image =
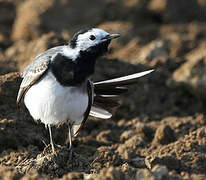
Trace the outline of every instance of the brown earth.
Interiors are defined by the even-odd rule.
[[[0,0],[0,7],[1,12],[0,21],[0,154],[0,179],[84,179],[98,179],[102,180],[111,179],[163,180],[168,179],[206,179],[206,117],[205,113],[206,61],[205,49],[206,31],[206,0],[195,1],[165,0],[83,0],[72,1],[66,0]],[[111,44],[110,51],[107,56],[99,59],[97,63],[94,79],[99,81],[150,69],[156,69],[153,73],[140,79],[138,83],[130,88],[129,92],[122,97],[122,104],[110,120],[89,119],[78,137],[73,139],[74,151],[72,161],[68,150],[67,129],[65,125],[52,128],[57,151],[57,155],[52,155],[50,150],[48,133],[42,124],[34,122],[32,118],[24,107],[17,109],[16,104],[16,98],[21,79],[19,73],[36,55],[54,46],[65,44],[75,31],[81,28],[95,26],[114,33],[118,32],[123,36]]]

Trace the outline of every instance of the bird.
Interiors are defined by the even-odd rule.
[[[113,79],[97,82],[93,82],[92,77],[95,71],[95,66],[96,60],[107,52],[109,45],[113,39],[120,37],[120,34],[112,34],[98,28],[86,28],[88,29],[83,29],[74,34],[67,45],[57,46],[47,50],[35,57],[33,61],[25,68],[21,74],[22,80],[17,97],[17,106],[24,104],[35,121],[38,120],[45,125],[49,129],[50,143],[52,149],[52,153],[55,153],[55,149],[52,134],[51,127],[66,123],[68,127],[69,146],[68,150],[72,152],[72,136],[78,135],[89,116],[105,119],[111,118],[112,114],[108,109],[119,105],[119,96],[128,90],[127,85],[136,83],[138,78],[143,76],[152,72],[154,70],[149,70]]]

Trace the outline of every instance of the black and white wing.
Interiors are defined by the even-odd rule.
[[[84,116],[83,120],[80,125],[73,125],[72,128],[72,132],[73,136],[74,136],[78,135],[80,131],[86,122],[86,119],[87,121],[89,115],[90,115],[91,110],[94,98],[94,91],[93,84],[89,79],[87,82],[87,86],[88,102],[88,106],[84,114]]]
[[[49,68],[49,65],[51,60],[53,56],[59,52],[61,52],[62,46],[58,46],[60,47],[57,47],[50,49],[36,57],[32,63],[26,67],[21,76],[22,76],[23,79],[21,83],[19,91],[17,97],[17,105],[20,105],[21,101],[25,94],[33,84],[34,84],[46,73]]]
[[[111,109],[120,105],[119,101],[120,97],[121,94],[127,92],[128,90],[127,86],[136,83],[138,79],[139,78],[148,74],[152,72],[154,70],[150,70],[138,73],[122,77],[104,81],[94,83],[94,100],[93,104],[91,108],[90,115],[91,116],[99,118],[106,119],[110,118],[113,115],[108,111]]]

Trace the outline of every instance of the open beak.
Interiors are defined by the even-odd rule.
[[[114,39],[120,37],[120,34],[110,34],[101,39],[103,40],[106,39],[104,40],[109,40]]]

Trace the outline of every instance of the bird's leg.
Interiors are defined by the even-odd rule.
[[[72,125],[69,123],[68,123],[69,137],[69,144],[70,158],[71,161],[72,157],[72,150],[73,152],[72,147],[72,131],[71,133],[72,129]]]
[[[50,142],[52,149],[52,153],[55,154],[55,150],[52,136],[51,128],[50,124],[48,125],[50,138]]]

